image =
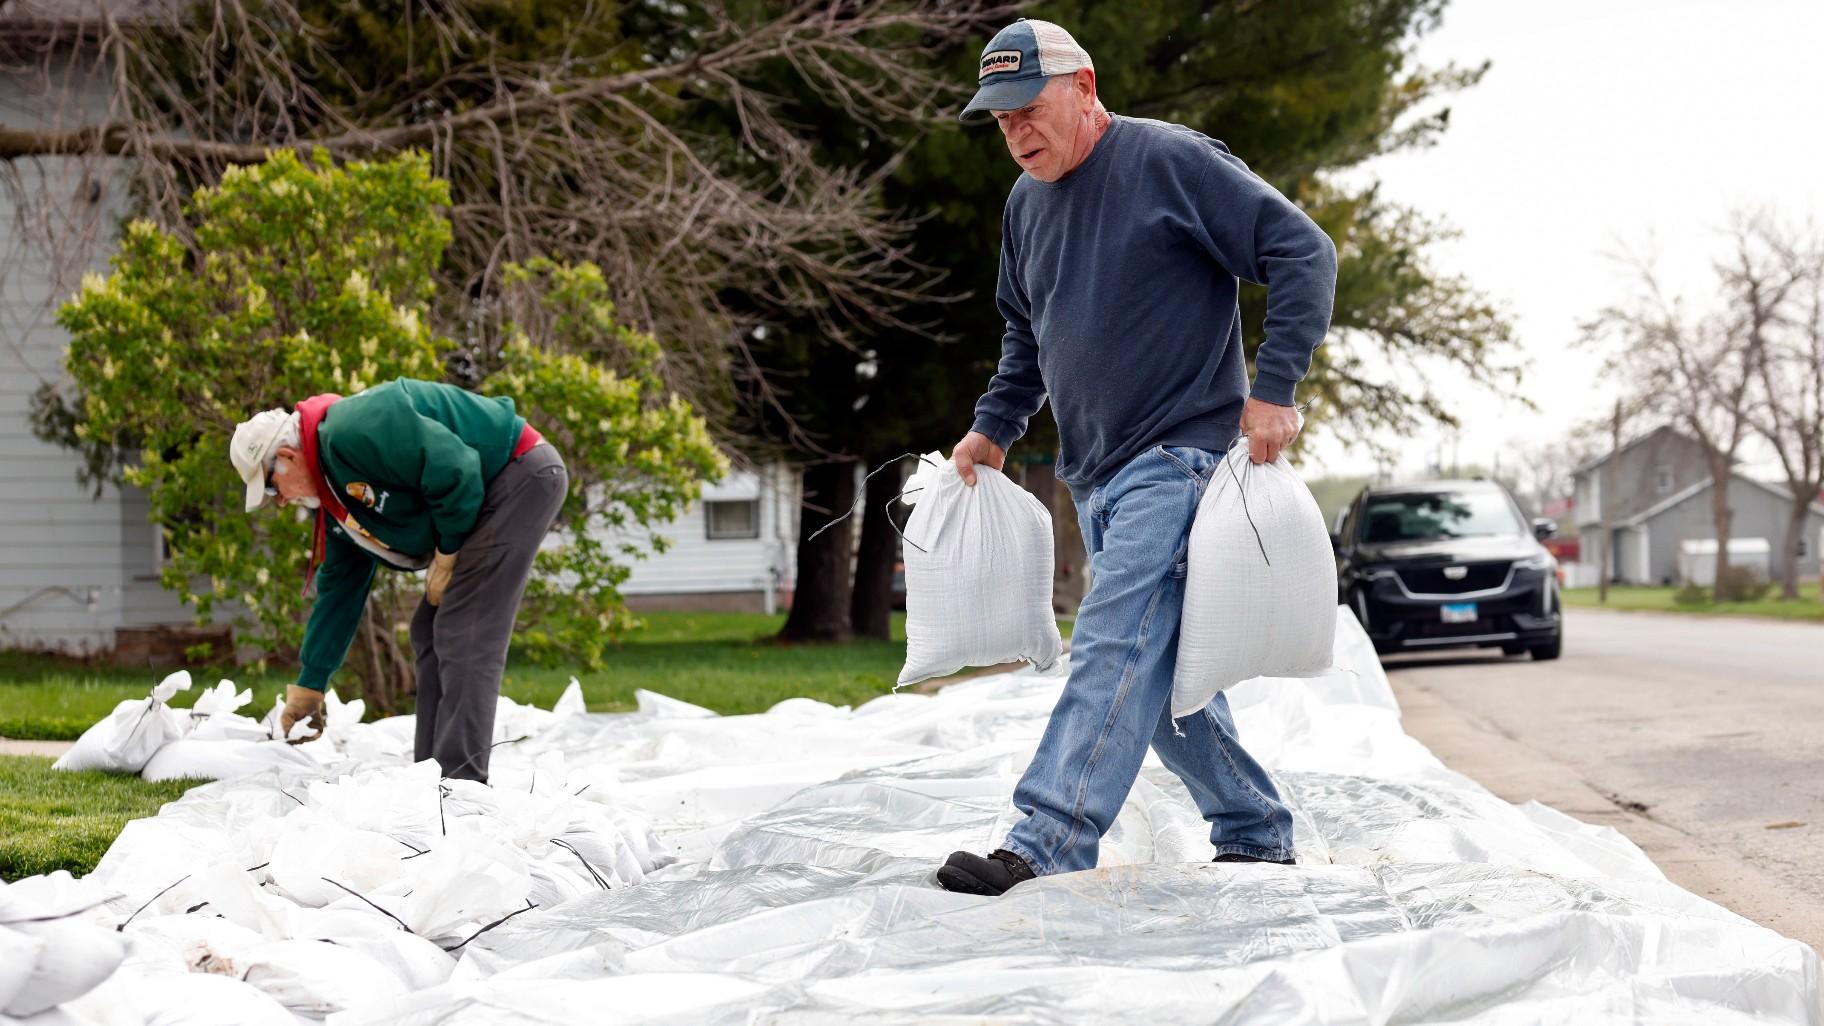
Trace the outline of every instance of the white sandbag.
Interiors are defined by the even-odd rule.
[[[142,952],[146,944],[156,944],[165,948],[191,972],[212,973],[239,979],[251,965],[250,953],[268,942],[267,938],[247,927],[212,914],[180,914],[151,916],[141,913],[127,928],[127,935]]]
[[[233,682],[223,678],[215,687],[200,693],[189,711],[191,725],[186,734],[186,739],[195,740],[233,739],[238,740],[261,740],[271,737],[269,730],[259,721],[237,712],[252,702],[252,689],[237,690]]]
[[[551,710],[545,710],[529,704],[522,704],[501,695],[497,700],[493,741],[497,744],[510,743],[539,734],[561,719],[586,713],[586,706],[579,681],[573,677]]]
[[[271,997],[239,979],[207,972],[169,973],[139,973],[129,977],[124,971],[68,1008],[98,1023],[119,1026],[142,1024],[149,1026],[296,1026],[299,1020]]]
[[[1054,571],[1052,520],[1037,498],[994,469],[977,464],[975,486],[966,485],[953,463],[934,452],[922,458],[919,471],[907,482],[903,500],[916,506],[904,530],[905,552],[907,660],[897,682],[900,686],[950,674],[967,667],[1025,661],[1042,671],[1054,666],[1063,648],[1051,601]]]
[[[322,907],[342,900],[352,891],[366,895],[402,879],[406,873],[400,858],[412,850],[387,835],[365,830],[352,830],[309,809],[301,809],[286,818],[286,827],[273,846],[266,872],[277,892],[304,907]]]
[[[76,879],[61,869],[51,874],[25,878],[10,884],[0,880],[0,1011],[9,1016],[28,1016],[43,1012],[89,991],[113,973],[125,956],[125,946],[118,936],[81,915],[115,896],[116,892],[92,882]]]
[[[147,781],[186,779],[223,780],[252,774],[275,768],[306,772],[318,769],[320,764],[298,746],[275,740],[251,740],[228,737],[203,737],[191,736],[165,744],[146,764],[140,775]]]
[[[77,879],[66,870],[57,870],[49,874],[28,877],[9,883],[0,880],[0,924],[69,917],[103,904],[118,896],[118,892],[89,878]]]
[[[1252,464],[1244,437],[1230,448],[1200,501],[1188,544],[1186,587],[1172,699],[1173,718],[1196,714],[1219,692],[1254,677],[1308,678],[1322,675],[1333,666],[1337,591],[1334,555],[1322,515],[1310,491],[1282,456],[1268,464]]]
[[[0,1009],[9,1008],[30,977],[43,947],[43,941],[0,925]]]
[[[147,699],[122,701],[110,715],[87,729],[68,751],[52,765],[56,769],[77,771],[91,769],[125,773],[139,773],[156,752],[166,744],[183,736],[189,726],[189,714],[168,707],[167,702],[176,692],[191,688],[189,671],[179,670],[154,687]]]
[[[325,693],[325,716],[324,737],[320,740],[329,744],[331,748],[339,752],[346,752],[350,740],[362,724],[366,709],[364,699],[343,702],[332,688]]]
[[[367,952],[324,940],[294,939],[268,942],[248,952],[241,979],[264,992],[294,1012],[320,1017],[348,1009],[364,1001],[393,999],[407,993],[407,984]]]
[[[125,944],[118,934],[82,919],[67,918],[6,924],[6,929],[39,942],[35,960],[24,980],[18,984],[3,1010],[8,1015],[24,1017],[45,1011],[88,992],[112,975],[125,957]]]

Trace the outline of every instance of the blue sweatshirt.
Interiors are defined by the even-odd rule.
[[[1268,287],[1265,340],[1257,353],[1253,397],[1288,407],[1328,327],[1335,293],[1336,255],[1332,241],[1306,214],[1256,175],[1221,142],[1181,126],[1116,115],[1084,163],[1054,184],[1021,175],[1005,203],[997,305],[1007,324],[998,371],[976,406],[973,428],[1006,450],[1050,396],[1061,439],[1056,475],[1075,490],[1100,485],[1136,454],[1161,443],[1223,451],[1235,439],[1248,385],[1237,296],[1240,277]]]

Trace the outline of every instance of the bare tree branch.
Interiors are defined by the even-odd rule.
[[[34,64],[44,112],[37,122],[0,127],[0,171],[25,218],[69,206],[59,184],[36,181],[30,169],[40,162],[129,188],[139,212],[174,228],[194,187],[279,148],[357,160],[421,148],[452,187],[452,241],[446,262],[451,295],[483,298],[496,289],[503,265],[537,255],[600,265],[625,320],[667,342],[666,380],[725,425],[734,401],[730,373],[756,373],[739,341],[760,324],[799,322],[841,343],[858,324],[920,330],[897,314],[907,302],[931,299],[942,273],[907,259],[908,219],[880,207],[883,174],[830,165],[790,117],[792,103],[761,85],[794,72],[815,95],[892,143],[930,123],[967,85],[933,77],[931,56],[1009,16],[1011,7],[991,0],[818,0],[776,5],[742,19],[711,0],[678,8],[696,20],[649,40],[620,37],[621,9],[582,0],[563,9],[566,42],[531,54],[505,52],[465,4],[412,5],[406,24],[408,60],[393,80],[372,82],[373,68],[344,53],[309,0],[223,0],[166,7],[153,0],[98,0],[77,18],[39,24],[34,42],[4,52]],[[85,234],[15,233],[33,263],[58,248],[53,294],[67,296],[105,238],[93,229]],[[439,316],[485,352],[486,313],[451,308]],[[717,127],[724,112],[735,121],[733,136]]]
[[[1586,341],[1616,341],[1608,369],[1631,381],[1645,403],[1678,424],[1703,445],[1713,484],[1710,496],[1718,549],[1714,597],[1723,600],[1733,513],[1729,505],[1730,486],[1741,447],[1766,405],[1756,383],[1775,332],[1789,320],[1788,305],[1803,277],[1792,262],[1781,259],[1781,243],[1764,213],[1736,212],[1725,231],[1730,245],[1730,256],[1714,265],[1720,284],[1721,308],[1702,314],[1688,313],[1680,299],[1668,295],[1650,257],[1622,256],[1635,281],[1636,295],[1602,310],[1582,327]]]

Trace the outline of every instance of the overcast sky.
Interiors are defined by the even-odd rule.
[[[1700,303],[1713,288],[1709,261],[1721,252],[1719,230],[1737,206],[1764,204],[1797,219],[1824,209],[1824,0],[1453,0],[1440,29],[1418,44],[1423,64],[1493,62],[1482,83],[1445,101],[1452,109],[1450,126],[1436,147],[1376,160],[1361,171],[1382,180],[1384,196],[1448,220],[1464,235],[1434,250],[1439,267],[1460,272],[1509,310],[1531,369],[1521,390],[1541,407],[1535,414],[1444,375],[1437,379],[1464,423],[1454,443],[1460,462],[1492,465],[1500,451],[1534,438],[1560,439],[1616,395],[1600,378],[1600,355],[1574,347],[1578,321],[1625,292],[1625,282],[1605,251],[1654,248],[1669,285]],[[1365,473],[1373,469],[1363,450],[1329,434],[1313,450],[1307,473]],[[1415,427],[1394,437],[1411,456],[1399,469],[1415,475],[1440,447],[1449,461],[1453,438],[1437,429]]]

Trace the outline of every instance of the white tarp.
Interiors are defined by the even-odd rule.
[[[342,765],[312,774],[282,768],[198,788],[123,833],[90,879],[124,896],[92,914],[108,927],[127,919],[128,960],[105,984],[61,1009],[74,1022],[276,1022],[325,1016],[331,1024],[555,1023],[1136,1022],[1313,1023],[1818,1023],[1820,963],[1812,950],[1675,887],[1627,839],[1538,805],[1512,806],[1445,768],[1400,729],[1399,712],[1364,634],[1347,615],[1338,624],[1338,672],[1314,680],[1252,680],[1229,692],[1244,739],[1274,774],[1297,819],[1298,866],[1211,864],[1206,828],[1179,782],[1151,759],[1104,847],[1099,870],[1032,881],[995,900],[938,890],[931,873],[951,849],[991,850],[1018,815],[1008,802],[1063,680],[1027,670],[960,683],[932,696],[893,694],[849,711],[798,698],[759,716],[724,717],[650,694],[632,715],[522,713],[524,739],[495,750],[493,787],[436,781],[433,769],[406,766],[407,718],[349,728]]]

